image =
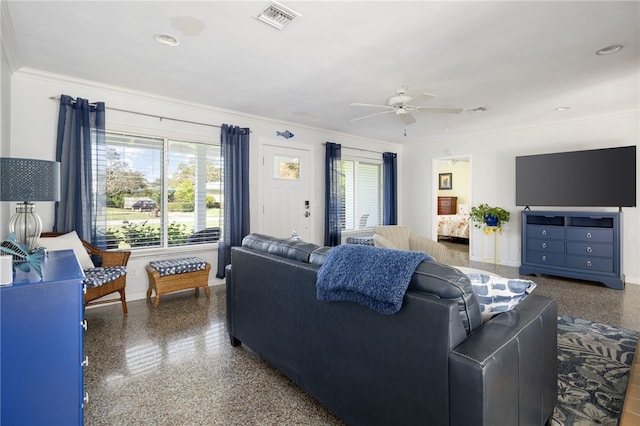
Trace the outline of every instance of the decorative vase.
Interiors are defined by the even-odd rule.
[[[498,226],[499,222],[499,220],[497,216],[492,215],[488,215],[486,216],[485,217],[485,225],[493,227]]]

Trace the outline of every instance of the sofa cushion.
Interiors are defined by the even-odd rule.
[[[309,263],[313,265],[319,266],[323,265],[328,255],[332,248],[333,247],[323,246],[314,250],[311,254],[309,259]]]
[[[503,277],[493,274],[486,273],[483,271],[470,271],[467,274],[475,292],[479,303],[483,322],[487,321],[496,315],[513,309],[535,289],[536,285],[533,281],[520,279],[512,279]]]
[[[309,263],[310,254],[320,246],[311,243],[300,241],[294,241],[287,239],[277,238],[262,234],[254,233],[247,236],[243,239],[242,246],[276,255],[290,259]]]
[[[471,332],[482,325],[482,320],[479,302],[468,277],[462,272],[451,266],[431,261],[424,261],[419,264],[414,273],[408,289],[410,291],[415,291],[430,294],[441,299],[454,300],[458,306],[458,310],[467,334]]]

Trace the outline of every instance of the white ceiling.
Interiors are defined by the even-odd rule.
[[[283,1],[285,5],[303,15],[280,31],[254,19],[269,1],[5,1],[13,33],[13,68],[33,68],[305,125],[376,139],[407,144],[622,112],[637,111],[640,107],[640,1],[583,1],[441,2],[421,1]],[[349,106],[353,102],[384,104],[403,84],[411,97],[426,91],[437,96],[425,105],[471,109],[486,105],[487,112],[463,112],[457,115],[415,112],[416,123],[406,126],[392,113],[352,122],[353,118],[376,112],[373,108]],[[167,47],[154,41],[155,33],[169,33],[180,39],[180,47]],[[613,44],[623,44],[625,49],[613,55],[597,56],[594,51]],[[569,111],[554,111],[561,106],[571,106]]]

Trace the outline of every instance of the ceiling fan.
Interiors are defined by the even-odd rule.
[[[355,121],[379,115],[390,113],[395,113],[404,124],[412,124],[416,121],[411,112],[458,113],[462,112],[463,108],[439,107],[435,107],[420,105],[413,103],[419,98],[423,103],[436,97],[427,93],[422,93],[415,97],[406,96],[406,89],[404,86],[396,89],[396,96],[389,98],[387,105],[378,104],[356,103],[351,103],[350,106],[362,106],[386,109],[384,111],[378,112],[353,119],[349,121]]]

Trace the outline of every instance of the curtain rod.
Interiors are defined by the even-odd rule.
[[[376,151],[360,148],[355,148],[341,145],[342,148],[347,149],[362,151],[369,152],[377,154],[383,154],[383,152],[381,151]],[[326,143],[321,144],[324,145],[326,145]]]
[[[157,118],[161,121],[164,120],[168,120],[198,125],[220,128],[223,126],[218,125],[193,121],[175,118],[156,115],[156,114],[145,113],[136,111],[129,110],[105,106],[105,108],[110,110],[128,113],[144,116],[148,117]],[[60,96],[51,96],[49,99],[60,102]],[[89,105],[94,107],[97,105],[94,103],[89,103]],[[76,100],[74,99],[71,104],[76,103]]]

